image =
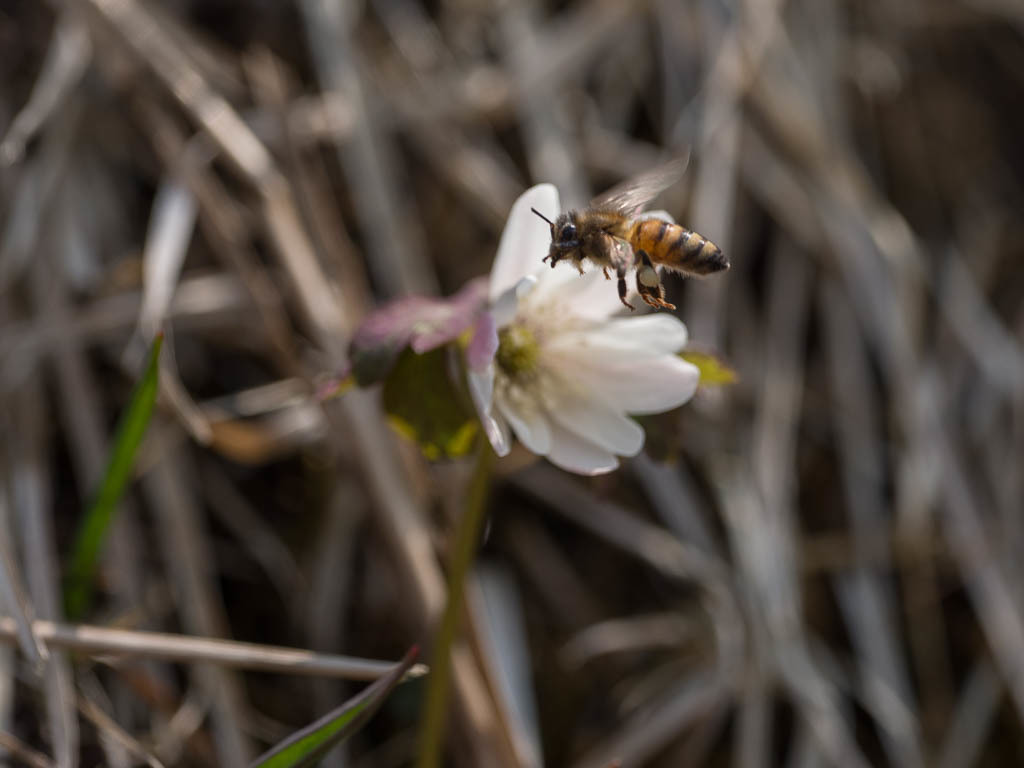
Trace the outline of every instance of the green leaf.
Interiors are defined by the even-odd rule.
[[[447,348],[438,348],[420,355],[408,347],[399,357],[384,384],[382,396],[384,407],[394,427],[401,433],[418,444],[426,457],[431,460],[463,456],[471,450],[478,427],[478,422],[454,384],[449,373]]]
[[[329,750],[355,733],[372,717],[392,691],[403,679],[418,654],[418,649],[414,646],[391,672],[376,681],[350,700],[310,725],[297,732],[255,760],[249,768],[292,768],[312,765],[326,754]]]
[[[71,558],[66,591],[66,608],[69,618],[81,616],[89,606],[98,558],[116,512],[117,505],[132,475],[135,457],[152,416],[158,390],[159,358],[163,337],[162,333],[157,335],[149,351],[146,368],[132,395],[127,409],[123,414],[118,425],[114,444],[101,485],[78,530]]]
[[[738,379],[736,372],[715,355],[710,353],[689,349],[683,351],[679,356],[686,361],[696,366],[700,373],[699,387],[714,387],[734,384]]]

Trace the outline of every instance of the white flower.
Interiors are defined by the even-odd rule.
[[[700,376],[696,367],[676,356],[687,342],[687,329],[676,317],[664,313],[632,317],[611,317],[621,307],[614,282],[604,280],[601,270],[593,267],[584,277],[568,262],[551,269],[540,261],[549,249],[550,229],[530,211],[531,206],[553,219],[559,212],[558,192],[551,184],[541,184],[525,192],[514,205],[503,233],[490,277],[489,294],[492,310],[482,321],[469,351],[469,380],[472,397],[491,443],[500,456],[509,453],[512,433],[531,451],[568,470],[589,475],[611,471],[618,466],[618,456],[636,456],[644,443],[644,431],[628,414],[652,414],[675,408],[692,398]]]

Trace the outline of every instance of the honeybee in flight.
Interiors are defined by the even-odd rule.
[[[535,209],[530,209],[550,225],[551,243],[548,255],[542,260],[553,266],[565,259],[572,261],[580,273],[584,273],[582,264],[585,259],[602,268],[606,279],[610,279],[609,268],[617,275],[619,299],[631,310],[635,309],[626,299],[627,288],[626,273],[631,266],[636,268],[636,288],[643,301],[653,307],[676,308],[665,300],[664,288],[655,265],[687,275],[707,275],[730,268],[729,262],[717,245],[690,229],[661,219],[640,215],[643,206],[680,177],[688,164],[685,158],[626,181],[592,200],[586,209],[565,212],[552,221]]]

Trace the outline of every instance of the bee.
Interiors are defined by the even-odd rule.
[[[686,275],[703,276],[727,269],[731,265],[718,246],[703,236],[682,226],[654,217],[644,217],[641,213],[643,206],[680,177],[688,162],[683,159],[630,179],[593,199],[585,210],[569,210],[552,221],[535,209],[530,209],[550,226],[551,243],[548,255],[542,259],[553,267],[561,260],[570,259],[582,275],[584,259],[602,268],[605,278],[610,280],[609,269],[614,270],[618,280],[618,292],[621,302],[631,310],[635,309],[626,299],[627,290],[626,275],[630,268],[636,269],[636,290],[645,303],[656,308],[676,309],[674,305],[665,300],[664,288],[655,265]]]

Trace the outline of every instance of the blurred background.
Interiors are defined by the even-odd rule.
[[[577,0],[521,3],[508,0],[164,0],[4,0],[0,5],[0,524],[5,612],[62,620],[60,585],[74,537],[156,328],[167,331],[158,408],[105,550],[88,624],[226,638],[391,660],[429,636],[445,597],[444,566],[469,469],[460,461],[430,463],[386,425],[375,392],[355,390],[321,407],[311,396],[318,376],[343,364],[348,336],[369,309],[401,294],[447,294],[488,270],[511,202],[531,183],[553,181],[569,205],[689,150],[689,172],[657,204],[723,247],[733,270],[710,281],[665,281],[696,348],[716,353],[738,372],[736,385],[704,390],[680,411],[645,419],[647,450],[610,476],[580,479],[539,461],[498,463],[482,550],[467,599],[468,633],[455,658],[449,758],[452,766],[872,766],[997,766],[1024,762],[1024,269],[1024,5],[1017,0]],[[16,625],[8,620],[0,653],[0,743],[34,765],[238,765],[356,692],[362,683],[59,651],[37,666],[15,647]],[[402,686],[368,728],[324,764],[401,767],[414,761],[421,683]]]

